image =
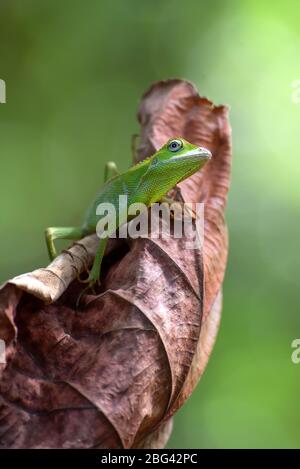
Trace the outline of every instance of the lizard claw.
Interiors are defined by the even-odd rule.
[[[81,273],[83,272],[77,272],[77,276],[76,277],[79,283],[89,283],[90,281],[90,273],[91,271],[85,261],[83,261],[84,269],[83,273],[84,272],[85,272],[89,275],[88,276],[86,279],[82,279],[81,277]]]
[[[89,283],[80,293],[76,302],[76,310],[78,310],[80,305],[80,302],[82,298],[87,291],[90,290],[92,294],[96,295],[95,287],[96,285],[99,286],[101,285],[100,279],[95,280],[97,281],[92,281],[88,278],[85,280],[81,280],[81,283]]]

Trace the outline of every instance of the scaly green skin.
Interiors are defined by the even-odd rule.
[[[181,138],[175,138],[169,140],[163,147],[152,156],[132,167],[122,174],[118,174],[115,164],[111,162],[106,165],[105,180],[110,169],[116,175],[107,181],[87,212],[82,227],[47,228],[45,234],[48,249],[51,261],[57,255],[54,243],[54,239],[62,239],[77,240],[96,231],[96,226],[102,216],[96,215],[96,209],[99,204],[108,202],[114,205],[117,217],[119,221],[119,195],[128,195],[128,207],[134,203],[143,203],[148,207],[153,203],[158,202],[177,184],[201,169],[212,156],[208,150],[194,145]],[[92,268],[87,281],[91,287],[96,283],[100,275],[101,264],[108,238],[113,233],[107,233],[106,237],[99,239],[99,245]],[[128,220],[128,215],[116,225],[116,229]]]

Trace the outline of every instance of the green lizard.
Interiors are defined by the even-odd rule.
[[[97,224],[101,217],[96,212],[98,205],[102,203],[111,203],[115,207],[117,223],[113,232],[109,233],[99,239],[99,245],[87,281],[92,287],[99,279],[102,260],[108,239],[121,225],[129,221],[128,210],[125,210],[125,216],[119,217],[121,211],[119,206],[119,195],[126,195],[128,199],[128,207],[134,203],[143,203],[148,207],[153,203],[161,201],[166,194],[177,184],[201,169],[211,157],[209,150],[192,144],[181,138],[172,138],[163,147],[150,157],[135,165],[120,175],[115,164],[111,162],[107,163],[105,171],[105,184],[91,205],[81,227],[52,227],[46,229],[45,234],[50,259],[53,260],[57,254],[54,243],[54,239],[78,240],[89,234],[95,233]],[[113,172],[114,176],[108,179],[109,170]]]

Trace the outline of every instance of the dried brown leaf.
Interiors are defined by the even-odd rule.
[[[97,242],[95,235],[85,238],[62,254],[46,268],[16,277],[1,288],[0,295],[0,335],[7,343],[7,363],[0,366],[0,443],[2,447],[33,448],[74,447],[97,448],[164,447],[171,432],[171,416],[184,402],[193,390],[206,365],[217,332],[221,309],[221,289],[227,257],[227,239],[224,215],[230,172],[230,131],[225,106],[215,107],[209,100],[200,97],[191,83],[180,80],[171,80],[154,84],[142,99],[139,114],[141,133],[140,159],[150,154],[172,136],[182,136],[195,143],[208,147],[213,152],[213,159],[203,171],[180,184],[180,198],[188,202],[205,202],[205,239],[204,252],[185,249],[185,240],[172,237],[155,239],[141,238],[125,243],[112,241],[106,255],[100,295],[85,294],[82,299],[80,310],[76,310],[76,301],[82,288],[75,278],[93,259]]]

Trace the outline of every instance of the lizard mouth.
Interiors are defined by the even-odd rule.
[[[201,159],[209,160],[213,157],[212,156],[211,152],[207,149],[203,147],[199,147],[193,150],[192,150],[184,155],[187,157],[193,156],[198,157]]]
[[[179,160],[177,161],[181,161],[186,159],[190,161],[191,157],[196,159],[194,160],[199,160],[197,159],[209,161],[212,157],[212,156],[211,152],[207,149],[203,147],[198,147],[192,150],[191,150],[183,155],[180,156],[180,155],[172,157],[172,161]]]

